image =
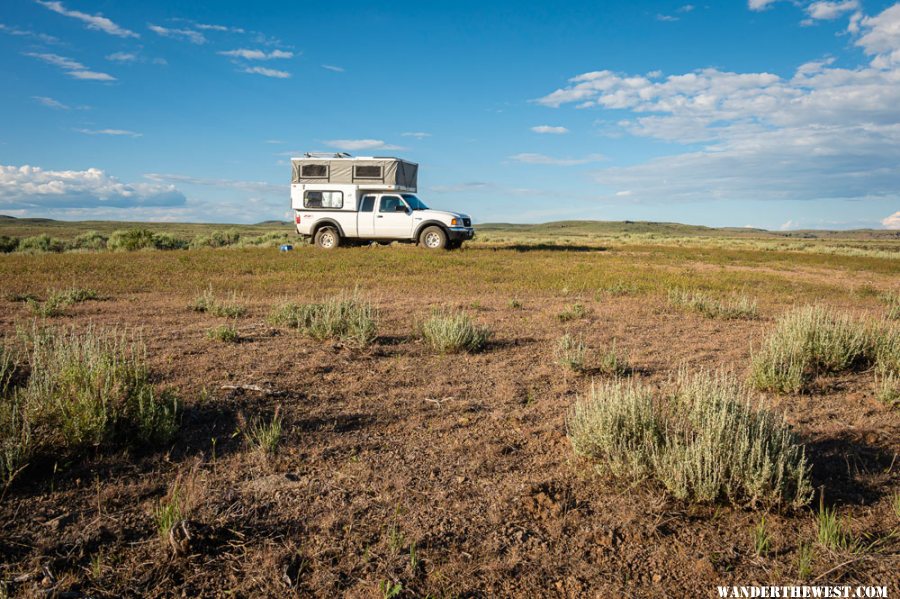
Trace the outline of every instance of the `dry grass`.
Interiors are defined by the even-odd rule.
[[[372,303],[357,292],[351,294],[344,292],[328,298],[321,302],[309,304],[285,303],[275,308],[270,314],[268,319],[270,323],[276,326],[285,326],[296,329],[317,340],[337,339],[359,347],[364,347],[373,343],[377,335],[377,312]]]
[[[211,287],[210,287],[194,299],[189,306],[190,310],[202,313],[207,313],[218,317],[237,318],[246,314],[246,308],[243,304],[243,298],[233,291],[226,299],[219,299]]]
[[[706,293],[681,289],[670,289],[668,293],[669,304],[699,313],[708,318],[714,318],[727,320],[738,319],[752,320],[759,317],[757,302],[744,294],[736,295],[724,300],[718,299]]]
[[[874,365],[884,374],[900,372],[900,332],[877,321],[861,318],[820,305],[793,309],[779,318],[774,329],[753,356],[750,379],[758,389],[795,393],[804,390],[815,377],[824,374],[842,372]]]
[[[738,505],[805,505],[812,493],[805,453],[781,417],[753,407],[750,394],[732,374],[700,372],[691,376],[682,371],[674,382],[671,394],[664,398],[638,383],[619,380],[592,387],[590,397],[575,404],[568,417],[568,435],[576,453],[596,461],[600,468],[631,479],[654,478],[678,499],[702,502],[724,501]]]
[[[435,352],[442,353],[475,352],[482,350],[491,336],[490,329],[475,324],[465,312],[436,312],[421,325],[421,333],[426,342]]]
[[[177,400],[170,392],[156,392],[150,381],[150,374],[145,364],[144,348],[141,342],[126,332],[106,331],[89,328],[80,332],[73,329],[46,329],[36,327],[24,333],[27,338],[27,380],[18,386],[4,385],[0,405],[0,443],[3,475],[8,481],[34,457],[45,455],[60,457],[72,456],[89,448],[101,446],[133,446],[164,443],[172,437],[177,428]]]

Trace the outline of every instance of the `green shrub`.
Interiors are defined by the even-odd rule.
[[[799,392],[816,376],[823,373],[839,372],[869,365],[874,361],[879,343],[886,343],[885,360],[889,360],[894,348],[884,333],[870,323],[822,306],[807,306],[790,311],[779,318],[773,331],[763,343],[761,350],[753,356],[751,364],[751,381],[757,388],[782,392]]]
[[[28,334],[28,378],[22,385],[14,388],[7,386],[0,400],[0,444],[4,471],[7,475],[20,468],[36,455],[70,458],[89,448],[101,446],[135,446],[169,441],[177,429],[177,399],[169,392],[156,392],[150,381],[150,375],[145,363],[145,350],[140,342],[128,339],[126,334],[100,331],[90,328],[84,331],[36,328]]]
[[[622,376],[628,373],[630,366],[626,358],[620,355],[617,349],[614,341],[610,348],[600,353],[598,363],[598,371],[603,374],[609,376]]]
[[[45,318],[55,317],[63,314],[65,308],[73,304],[91,300],[96,300],[99,296],[95,290],[72,287],[67,289],[56,291],[50,291],[45,301],[41,302],[32,297],[27,297],[25,301],[35,315]]]
[[[318,303],[307,304],[285,303],[275,308],[268,318],[270,324],[294,328],[318,340],[337,339],[363,348],[375,340],[377,333],[377,313],[371,303],[357,295],[340,294]]]
[[[243,299],[233,291],[229,299],[221,300],[217,298],[211,287],[194,299],[192,303],[188,306],[190,310],[203,313],[208,313],[214,316],[232,318],[237,318],[246,314],[246,308],[239,302]]]
[[[272,232],[253,237],[241,237],[238,245],[242,247],[276,247],[286,243],[290,243],[296,241],[297,237],[295,233],[290,231]]]
[[[107,245],[108,249],[116,251],[134,251],[144,249],[151,249],[155,248],[154,239],[154,234],[151,230],[142,228],[132,228],[125,230],[117,230],[113,232],[108,240]]]
[[[670,289],[668,295],[670,304],[699,313],[708,318],[713,318],[729,320],[738,319],[745,319],[750,320],[758,318],[758,311],[757,302],[745,295],[738,295],[726,300],[720,300],[702,292],[679,289]]]
[[[15,237],[11,237],[4,235],[0,235],[0,253],[8,253],[13,252],[17,250],[19,245],[19,239]]]
[[[875,394],[877,399],[889,407],[900,407],[900,376],[890,373],[879,376],[876,372],[875,379]]]
[[[475,352],[484,348],[491,334],[489,329],[476,325],[465,312],[435,312],[421,327],[422,336],[431,348],[440,353]]]
[[[724,501],[738,505],[803,505],[809,501],[812,491],[805,454],[782,418],[752,407],[749,392],[731,374],[702,372],[692,376],[681,371],[666,402],[654,396],[653,389],[629,382],[615,381],[592,387],[590,399],[577,402],[568,417],[568,435],[575,452],[599,462],[598,466],[616,475],[637,479],[649,477],[658,481],[677,498],[700,502]]]
[[[234,230],[222,231],[217,230],[206,236],[199,236],[190,241],[190,248],[210,247],[215,248],[237,245],[241,238],[240,233]]]
[[[561,322],[566,322],[577,319],[586,317],[590,313],[589,309],[580,303],[576,302],[569,308],[558,314],[557,317]]]
[[[20,240],[17,249],[21,252],[38,253],[51,252],[55,253],[65,251],[67,247],[66,243],[61,240],[53,238],[46,234],[42,234],[37,236],[28,237]]]
[[[76,249],[97,251],[107,249],[107,237],[96,231],[88,231],[74,238],[72,242],[72,248]]]
[[[220,325],[207,331],[207,336],[208,338],[224,342],[233,343],[237,343],[240,339],[237,329],[234,325]]]
[[[190,246],[188,241],[168,233],[158,233],[153,235],[152,243],[154,248],[161,250],[173,250],[186,249]]]
[[[585,357],[586,351],[584,342],[582,337],[574,337],[568,333],[559,338],[556,348],[556,355],[557,363],[576,372],[583,371],[585,367]]]
[[[268,455],[276,452],[282,436],[282,419],[277,410],[273,417],[268,423],[256,418],[251,421],[245,435],[245,439],[254,449]]]

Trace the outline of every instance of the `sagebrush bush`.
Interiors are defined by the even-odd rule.
[[[4,469],[14,472],[36,455],[76,457],[80,451],[96,446],[133,446],[167,442],[177,429],[177,399],[168,391],[158,392],[152,387],[142,344],[123,333],[90,329],[82,331],[35,327],[28,335],[27,378],[20,386],[5,386],[0,409],[0,444],[3,449]]]
[[[440,353],[476,352],[484,348],[492,333],[488,328],[476,325],[464,311],[454,312],[441,311],[436,312],[421,325],[421,334],[429,346],[434,350]]]
[[[708,318],[728,319],[745,319],[750,320],[758,318],[757,301],[743,294],[734,296],[726,300],[721,300],[699,291],[690,291],[682,289],[670,289],[668,295],[670,304],[700,313]]]
[[[4,235],[0,235],[0,253],[10,253],[16,251],[18,248],[20,243],[18,238]]]
[[[45,318],[58,316],[64,313],[65,308],[73,304],[99,299],[99,295],[95,290],[73,287],[61,290],[52,290],[48,292],[47,299],[42,302],[33,297],[26,297],[25,301],[34,314]]]
[[[556,355],[557,363],[576,372],[584,371],[585,363],[586,348],[582,337],[575,337],[567,332],[558,339],[556,349]]]
[[[236,326],[232,325],[220,325],[207,331],[207,337],[214,340],[229,343],[236,343],[240,341],[240,338]]]
[[[133,251],[149,249],[158,249],[162,250],[183,249],[188,247],[188,242],[167,233],[153,233],[150,229],[140,228],[133,228],[125,230],[117,230],[112,233],[107,241],[107,249],[115,251]]]
[[[351,294],[344,293],[326,299],[319,303],[301,304],[290,302],[282,304],[274,309],[268,319],[271,325],[294,328],[318,340],[336,339],[362,347],[370,345],[375,340],[377,333],[377,313],[372,304],[357,293]]]
[[[627,359],[618,352],[615,341],[614,341],[609,348],[599,352],[597,370],[601,373],[608,376],[623,376],[629,372],[630,366]]]
[[[28,237],[21,239],[18,244],[17,251],[22,252],[38,253],[47,252],[61,252],[67,250],[67,244],[61,240],[53,238],[46,234],[42,234],[36,236]]]
[[[879,376],[876,372],[875,379],[875,386],[874,384],[876,398],[883,403],[890,407],[900,407],[900,376],[893,373],[889,373]]]
[[[196,297],[188,307],[190,310],[203,313],[208,313],[214,316],[232,318],[237,318],[246,314],[246,307],[242,304],[243,298],[239,296],[234,292],[226,299],[221,299],[217,297],[211,287]]]
[[[89,231],[75,237],[72,241],[71,248],[74,249],[98,251],[107,249],[107,244],[108,238],[97,231]]]
[[[796,308],[779,317],[775,327],[752,358],[750,380],[759,389],[783,392],[801,392],[817,375],[840,372],[877,365],[889,371],[896,371],[900,364],[900,336],[896,331],[874,321],[858,317],[819,305]]]
[[[812,491],[804,450],[782,418],[767,411],[752,407],[749,391],[731,374],[701,372],[693,376],[681,371],[668,396],[658,397],[651,388],[619,380],[592,387],[590,398],[578,402],[568,414],[568,435],[575,451],[598,462],[599,466],[617,475],[637,479],[648,477],[658,481],[677,498],[697,502],[723,501],[737,505],[805,505],[811,497]]]
[[[206,236],[196,236],[190,243],[190,247],[195,248],[208,247],[217,248],[237,245],[241,238],[240,233],[234,230],[223,231],[217,230]]]

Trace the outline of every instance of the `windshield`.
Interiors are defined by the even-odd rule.
[[[428,208],[417,196],[410,194],[403,194],[403,198],[412,210],[427,210]]]

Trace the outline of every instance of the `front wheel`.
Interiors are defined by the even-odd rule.
[[[322,249],[332,249],[340,246],[341,240],[339,233],[334,227],[327,226],[317,230],[315,237],[315,245]]]
[[[420,238],[420,242],[422,246],[428,249],[443,249],[447,247],[448,241],[446,234],[442,228],[435,226],[430,226],[424,230]]]

